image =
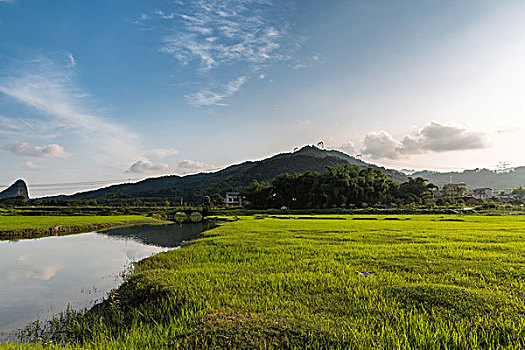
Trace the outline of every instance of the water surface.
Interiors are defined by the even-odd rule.
[[[27,324],[37,319],[44,320],[55,314],[65,310],[69,305],[75,309],[82,309],[102,300],[109,291],[119,286],[122,282],[122,274],[133,262],[157,253],[180,246],[182,241],[194,239],[206,228],[206,223],[181,225],[175,224],[156,226],[140,226],[66,236],[14,241],[0,241],[0,342],[13,338],[13,331],[22,328]]]

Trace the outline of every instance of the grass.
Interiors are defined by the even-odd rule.
[[[0,239],[9,239],[30,238],[46,236],[53,234],[75,233],[118,226],[122,226],[136,224],[160,224],[166,222],[154,218],[138,215],[95,216],[22,216],[18,215],[14,216],[0,215]],[[53,227],[57,227],[53,232]]]
[[[120,215],[116,216],[0,216],[0,231],[4,231],[20,229],[37,228],[47,228],[60,225],[69,226],[78,226],[102,223],[113,223],[139,221],[150,222],[158,222],[158,220],[148,217],[137,215]]]
[[[130,349],[223,349],[462,349],[521,349],[525,347],[525,218],[520,216],[504,217],[467,216],[460,221],[445,221],[456,217],[433,215],[401,216],[288,216],[272,217],[260,215],[222,224],[181,249],[159,254],[139,262],[134,274],[103,304],[86,313],[68,313],[51,326],[55,341],[69,348]],[[378,273],[367,278],[356,271]]]

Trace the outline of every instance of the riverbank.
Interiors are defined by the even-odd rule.
[[[4,216],[0,215],[0,240],[10,240],[40,238],[50,236],[56,236],[102,230],[113,228],[124,227],[138,225],[154,225],[170,223],[171,222],[140,215],[93,216],[26,216],[16,215]]]
[[[84,315],[71,313],[53,326],[56,339],[64,338],[68,347],[117,349],[168,348],[194,349],[213,348],[273,348],[296,349],[313,348],[463,349],[470,348],[499,349],[519,349],[525,347],[522,335],[525,327],[525,222],[523,217],[440,216],[436,215],[400,216],[317,216],[241,217],[238,221],[221,223],[219,227],[203,233],[203,237],[180,248],[138,262],[136,270],[107,300]]]

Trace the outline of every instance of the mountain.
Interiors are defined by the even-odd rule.
[[[427,170],[413,173],[410,177],[421,177],[426,179],[440,187],[451,182],[454,183],[465,183],[468,188],[472,189],[480,187],[489,187],[493,189],[501,191],[518,187],[525,187],[525,167],[518,167],[506,172],[498,172],[486,169],[482,169],[466,170],[462,172],[448,172],[444,173],[429,171]]]
[[[19,179],[12,185],[5,190],[1,192],[0,193],[0,199],[7,198],[16,197],[20,197],[18,196],[24,197],[26,200],[30,198],[29,197],[27,186],[24,180]]]
[[[53,198],[84,199],[122,199],[131,198],[179,200],[182,196],[185,202],[199,203],[205,195],[223,194],[227,191],[238,191],[249,184],[255,179],[259,181],[270,181],[280,174],[287,173],[324,172],[327,166],[340,166],[344,164],[350,164],[365,168],[371,167],[376,168],[389,175],[397,182],[407,181],[406,175],[395,170],[386,169],[363,161],[336,150],[325,150],[312,146],[306,146],[296,152],[279,154],[261,161],[249,161],[239,164],[230,166],[222,170],[211,173],[202,173],[184,176],[173,175],[147,179],[136,183],[121,184],[86,192],[79,193],[69,196],[49,197]]]

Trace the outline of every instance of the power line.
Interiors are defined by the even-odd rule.
[[[32,184],[28,184],[28,187],[33,188],[42,189],[50,187],[57,188],[62,188],[90,186],[119,183],[124,182],[128,182],[140,180],[136,178],[129,178],[125,179],[103,180],[89,181],[81,182],[59,183],[50,183]],[[0,185],[0,187],[8,187],[12,185]]]

